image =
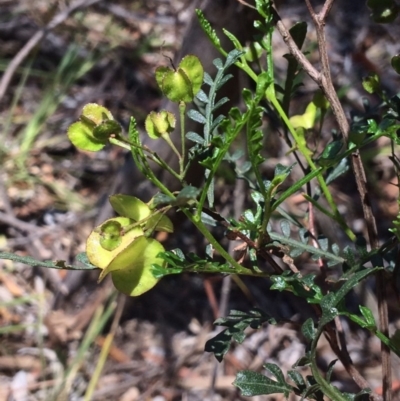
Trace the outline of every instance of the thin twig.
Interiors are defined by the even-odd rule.
[[[335,0],[326,0],[319,14],[319,18],[323,21],[325,21],[333,5],[334,1]]]
[[[275,15],[276,25],[277,29],[285,43],[288,47],[290,52],[295,58],[296,60],[302,67],[311,78],[319,85],[320,79],[320,74],[312,65],[306,57],[300,50],[293,39],[290,33],[285,26],[282,21],[278,14],[275,11]]]
[[[346,143],[348,142],[349,124],[332,83],[328,58],[324,26],[328,8],[324,8],[323,20],[320,14],[313,14],[312,17],[315,24],[321,59],[323,80],[321,83],[324,90],[325,94],[329,94],[328,101],[333,100],[332,108],[338,124]],[[371,201],[367,187],[367,183],[365,171],[360,154],[358,149],[352,154],[351,161],[357,186],[360,195],[362,207],[368,233],[369,242],[372,249],[377,249],[379,246],[379,241],[376,220],[372,210]],[[380,330],[387,336],[389,330],[387,298],[386,288],[384,276],[384,271],[379,271],[376,276],[377,286],[377,294]],[[381,342],[382,369],[383,371],[383,393],[386,401],[391,401],[391,369],[390,350],[388,346]],[[334,1],[328,0],[326,3]],[[305,1],[309,4],[309,0]]]
[[[239,3],[245,6],[253,9],[256,10],[256,7],[255,7],[247,2],[243,0],[237,0]]]
[[[334,331],[331,325],[327,325],[325,329],[325,335],[331,347],[335,354],[336,354],[350,376],[359,387],[360,389],[364,389],[370,387],[369,383],[367,381],[359,372],[355,367],[348,352],[346,348],[342,350],[339,346],[338,341],[335,330]],[[370,393],[370,399],[374,401],[382,401],[382,397],[374,393]]]
[[[0,102],[4,96],[12,78],[16,70],[43,38],[53,29],[66,20],[69,16],[71,14],[78,9],[84,7],[88,7],[103,0],[77,0],[70,6],[60,12],[43,28],[36,32],[15,56],[8,65],[6,70],[3,75],[0,82]]]

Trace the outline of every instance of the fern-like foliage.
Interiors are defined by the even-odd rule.
[[[227,273],[231,271],[230,265],[226,263],[221,263],[214,260],[209,254],[202,258],[193,253],[184,254],[181,249],[175,249],[175,250],[164,252],[159,255],[166,263],[166,268],[156,265],[153,266],[153,273],[156,277],[160,278],[160,277],[172,274],[179,274],[184,272],[207,273]]]
[[[237,50],[232,50],[227,57],[224,64],[221,59],[215,59],[213,62],[217,69],[217,73],[214,79],[207,73],[204,74],[204,84],[209,87],[208,94],[204,91],[200,90],[196,97],[201,103],[205,105],[204,110],[190,110],[188,113],[189,118],[203,125],[203,141],[195,140],[197,143],[201,142],[204,146],[209,146],[214,135],[221,122],[225,119],[225,115],[215,115],[216,111],[229,100],[226,96],[216,101],[217,97],[217,93],[233,76],[225,71],[232,66],[239,58],[243,53]],[[197,136],[189,137],[193,135],[190,131],[187,135],[188,139],[197,138]]]
[[[81,266],[69,265],[66,261],[62,260],[48,261],[40,261],[33,258],[29,256],[21,256],[16,254],[5,252],[0,252],[0,259],[4,259],[28,265],[32,267],[40,267],[56,269],[71,270],[92,270],[98,268],[89,262],[87,257],[85,253],[81,253],[77,255],[77,260],[83,264]]]
[[[324,259],[329,267],[339,264],[343,264],[347,259],[339,254],[340,249],[337,244],[333,244],[330,248],[327,238],[323,237],[317,239],[320,248],[318,248],[308,244],[310,237],[310,232],[302,227],[299,231],[299,240],[294,239],[291,231],[290,224],[287,220],[282,220],[280,224],[282,232],[282,234],[277,233],[272,231],[270,227],[268,231],[269,235],[272,240],[271,246],[282,247],[282,250],[292,258],[297,257],[306,252],[310,254],[313,260],[317,260],[320,258]]]
[[[217,69],[217,73],[214,79],[207,73],[204,73],[204,84],[209,87],[208,94],[203,90],[200,90],[196,97],[204,107],[199,106],[198,110],[189,110],[188,117],[197,122],[203,125],[203,137],[193,131],[186,134],[187,139],[194,141],[196,144],[190,150],[192,160],[196,154],[201,159],[200,163],[206,168],[205,175],[207,181],[213,167],[217,167],[220,162],[226,154],[229,148],[221,146],[226,140],[224,133],[219,134],[218,129],[223,122],[227,123],[225,116],[221,114],[216,115],[216,111],[229,100],[226,96],[217,101],[217,93],[233,76],[226,72],[239,58],[243,53],[235,49],[228,54],[224,64],[221,59],[215,59],[213,62]],[[214,203],[214,177],[212,176],[206,187],[209,205],[212,207]],[[217,164],[216,159],[221,159]]]
[[[260,328],[265,323],[276,324],[275,318],[258,309],[253,309],[248,313],[236,310],[231,310],[229,316],[217,319],[214,324],[225,327],[227,327],[215,337],[206,342],[205,351],[214,353],[217,360],[221,362],[224,356],[228,351],[232,340],[238,343],[242,343],[246,337],[245,330],[249,327],[256,329]]]

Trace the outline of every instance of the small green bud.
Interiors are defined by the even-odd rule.
[[[175,129],[176,119],[173,113],[169,112],[165,110],[158,112],[151,112],[147,117],[145,121],[145,128],[150,138],[155,139],[162,137],[169,134]]]

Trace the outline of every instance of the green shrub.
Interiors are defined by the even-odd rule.
[[[289,292],[313,305],[317,317],[303,322],[301,331],[307,342],[305,354],[285,376],[277,365],[268,363],[264,367],[274,379],[257,372],[240,371],[234,383],[245,396],[280,393],[286,396],[293,393],[305,398],[320,400],[325,396],[332,400],[379,399],[354,367],[345,348],[338,344],[335,320],[343,315],[381,340],[384,369],[390,371],[389,352],[400,355],[398,335],[388,336],[385,288],[389,276],[397,276],[396,251],[400,237],[400,214],[393,223],[392,238],[384,244],[379,244],[375,218],[371,206],[360,151],[385,136],[392,142],[391,155],[395,171],[400,171],[395,149],[399,144],[399,96],[389,98],[381,88],[379,78],[373,74],[363,81],[365,90],[380,97],[381,105],[372,113],[368,110],[349,124],[331,80],[323,25],[330,7],[323,7],[318,15],[312,11],[321,57],[321,71],[316,70],[301,51],[307,30],[306,23],[297,23],[288,32],[268,0],[257,0],[256,4],[259,17],[255,24],[260,34],[258,39],[247,48],[225,30],[235,48],[228,53],[222,48],[219,39],[200,11],[198,17],[204,30],[224,58],[214,60],[216,71],[213,79],[196,56],[187,55],[176,69],[164,66],[157,68],[155,78],[163,94],[173,102],[179,103],[180,114],[176,116],[165,110],[150,113],[145,122],[146,133],[154,140],[164,140],[179,161],[176,171],[147,146],[143,146],[136,122],[132,116],[127,136],[104,106],[89,104],[83,109],[80,120],[69,127],[68,136],[80,149],[97,151],[110,142],[130,151],[137,167],[159,191],[150,201],[120,194],[111,197],[110,202],[119,216],[108,220],[94,229],[87,242],[87,252],[79,257],[88,269],[101,268],[100,280],[110,272],[117,290],[134,297],[152,288],[163,276],[191,272],[230,274],[269,278],[272,283],[271,290]],[[281,324],[278,319],[260,310],[245,312],[234,310],[214,323],[226,328],[206,344],[206,350],[213,352],[220,362],[232,341],[243,342],[247,327],[258,328],[265,324]],[[294,165],[276,165],[273,178],[267,180],[263,172],[265,137],[263,121],[267,109],[273,111],[282,128],[283,135],[304,175],[296,182],[289,181]],[[214,191],[218,175],[225,160],[236,180],[247,180],[252,206],[241,211],[241,218],[223,217],[215,208]],[[340,212],[329,186],[351,168],[354,173],[363,209],[368,239],[358,237]],[[155,231],[173,232],[173,225],[167,214],[172,209],[179,209],[204,237],[208,245],[196,255],[180,249],[166,250],[153,236]],[[317,343],[323,334],[360,389],[357,395],[343,393],[329,382],[335,360],[323,375],[317,365]],[[344,301],[346,294],[372,274],[377,279],[380,322],[376,323],[371,310],[361,304],[358,313],[348,310]],[[231,76],[227,69],[234,65],[243,70],[254,83],[254,89],[242,89],[243,109],[233,107],[225,117],[219,108],[229,100],[217,96],[221,88],[229,83]],[[352,245],[344,248],[315,233],[312,216],[312,206],[341,228]],[[290,102],[301,84],[301,71],[307,74],[321,87],[302,115],[289,115]],[[275,29],[281,34],[289,49],[287,73],[284,85],[278,85],[274,77],[272,38]],[[337,128],[322,151],[308,139],[309,133],[318,130],[329,112],[333,115]],[[311,208],[302,221],[286,212],[282,206],[292,196],[301,192]],[[383,23],[397,17],[397,6],[393,1],[387,0],[384,8],[380,2],[368,2],[375,20]],[[155,164],[168,171],[181,185],[180,191],[173,191],[158,179],[151,167]],[[189,167],[199,164],[204,172],[203,185],[196,187],[187,184]],[[305,254],[321,268],[311,275],[296,267],[296,258]],[[244,251],[238,259],[225,249],[226,240],[242,240]],[[185,114],[201,126],[201,132],[185,132]],[[296,367],[310,365],[312,376],[303,377]],[[214,227],[224,227],[226,238],[222,241],[216,237]],[[59,261],[45,265],[56,268],[76,268]],[[33,264],[45,264],[12,255],[0,255]],[[245,136],[246,149],[238,148],[237,137]],[[390,399],[390,380],[385,378],[386,400]],[[340,272],[339,279],[328,278],[332,268]],[[399,56],[392,58],[394,70],[399,71]],[[182,132],[173,132],[178,118]],[[186,114],[187,105],[195,104]]]

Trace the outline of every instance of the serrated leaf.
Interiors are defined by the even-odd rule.
[[[176,249],[172,251],[167,251],[160,254],[160,258],[161,258],[167,263],[167,267],[170,268],[181,268],[183,269],[188,262],[186,260],[185,256],[180,249]]]
[[[311,364],[310,356],[309,353],[306,353],[306,355],[299,358],[292,367],[294,368],[308,366]]]
[[[337,308],[335,307],[325,307],[322,309],[323,313],[320,322],[321,325],[324,325],[330,322],[334,319],[339,315],[339,312]]]
[[[242,331],[240,331],[232,333],[232,338],[236,343],[241,344],[246,339],[247,335]],[[243,329],[249,325],[245,324],[243,328]]]
[[[214,337],[206,342],[205,347],[205,352],[212,352],[217,360],[221,362],[228,351],[230,347],[231,340],[231,336],[226,329],[218,334]]]
[[[225,331],[217,335],[216,339],[211,339],[207,344],[206,349],[207,351],[216,352],[216,356],[218,360],[221,360],[229,348],[230,341],[233,340],[239,343],[243,342],[246,337],[245,330],[249,327],[257,330],[263,323],[276,324],[275,320],[258,309],[253,309],[248,313],[237,310],[231,310],[229,316],[220,318],[215,321],[214,324],[227,327]]]
[[[348,255],[344,253],[345,257],[342,257],[333,253],[327,252],[315,247],[299,241],[291,237],[288,238],[282,235],[275,232],[269,232],[271,239],[279,244],[288,246],[290,250],[291,248],[290,256],[297,255],[297,256],[303,252],[308,252],[313,255],[318,255],[318,256],[327,260],[333,264],[343,264],[349,259]],[[351,264],[349,261],[350,266],[356,263],[353,257]],[[351,255],[352,250],[349,254]]]
[[[303,377],[298,371],[294,370],[289,370],[287,373],[288,377],[294,382],[301,391],[306,387],[306,384]]]
[[[308,318],[303,324],[301,328],[301,330],[303,334],[308,341],[312,341],[314,339],[316,332],[314,325],[313,319],[312,318]]]
[[[264,369],[265,369],[269,372],[277,379],[278,383],[286,383],[282,370],[275,364],[270,363],[266,363],[263,365]]]
[[[292,389],[290,386],[285,383],[279,383],[257,372],[251,371],[242,371],[237,374],[235,381],[234,380],[233,384],[240,389],[243,396],[249,396],[264,395],[282,393],[287,397]]]

